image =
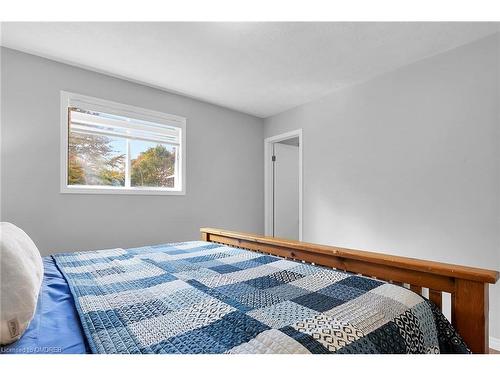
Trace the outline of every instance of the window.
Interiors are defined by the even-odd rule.
[[[140,194],[185,194],[185,118],[76,94],[61,92],[61,121],[62,125],[61,152],[62,167],[61,180],[61,193],[101,193]]]

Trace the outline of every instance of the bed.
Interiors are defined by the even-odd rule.
[[[45,275],[34,319],[21,339],[12,345],[2,347],[2,353],[322,353],[486,353],[488,349],[488,284],[498,281],[499,272],[286,240],[209,228],[201,228],[201,241],[166,244],[129,249],[116,249],[58,254],[44,258]],[[452,294],[452,324],[442,315],[442,291]]]

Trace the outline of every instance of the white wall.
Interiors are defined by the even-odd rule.
[[[303,239],[308,241],[383,252],[475,266],[500,269],[500,159],[499,34],[421,61],[361,84],[339,91],[324,98],[266,119],[264,136],[268,137],[303,127],[303,171],[304,175],[303,216]],[[500,339],[500,285],[491,288],[490,321],[492,335]]]
[[[173,241],[199,239],[199,226],[213,226],[255,232],[263,232],[263,123],[261,119],[184,97],[4,48],[1,57],[2,89],[1,192],[1,220],[13,222],[25,230],[35,241],[43,254],[81,249],[95,249],[111,247],[129,247]],[[185,196],[81,195],[59,194],[59,131],[59,90],[65,90],[187,117],[187,192]]]

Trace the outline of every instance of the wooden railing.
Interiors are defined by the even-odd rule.
[[[442,307],[442,292],[451,293],[451,312],[452,324],[463,338],[473,353],[488,353],[489,328],[488,324],[489,314],[489,285],[497,282],[500,274],[496,271],[384,254],[316,244],[211,228],[201,228],[201,239],[208,241],[308,262],[379,279],[408,287],[415,292],[423,295],[424,287],[428,292],[428,297],[438,306]]]

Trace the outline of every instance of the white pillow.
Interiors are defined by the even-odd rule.
[[[25,232],[11,223],[1,222],[0,227],[0,344],[4,345],[18,340],[25,331],[34,315],[43,276],[43,268],[42,259],[36,246]]]

